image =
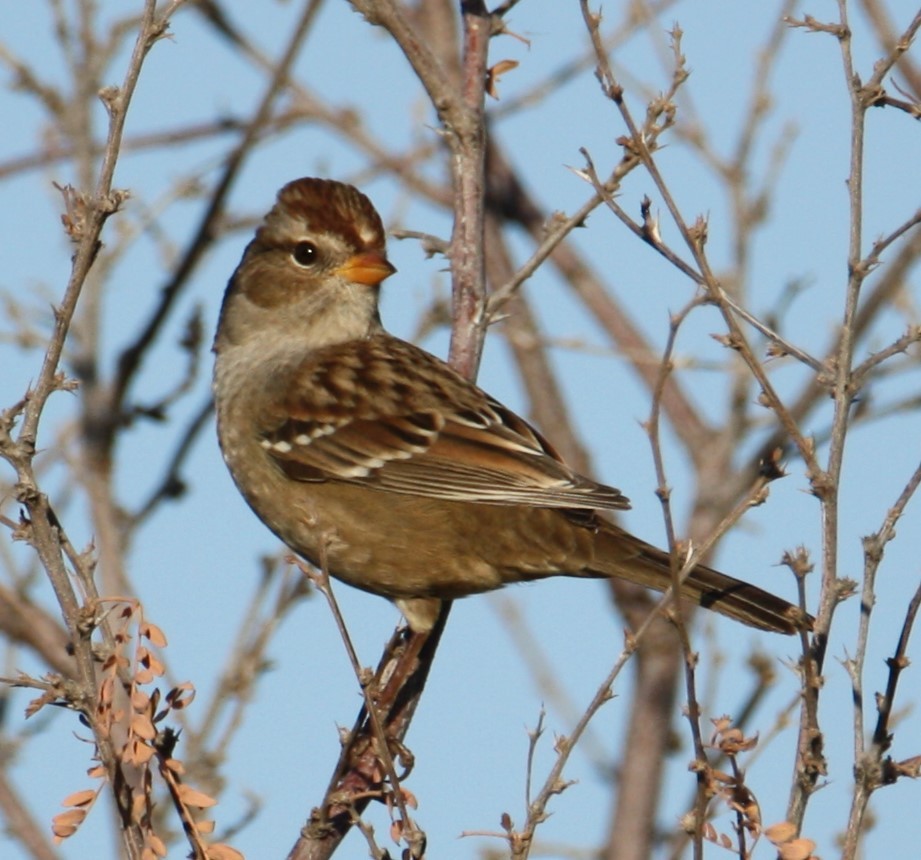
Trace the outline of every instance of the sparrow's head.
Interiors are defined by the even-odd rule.
[[[218,333],[234,340],[247,337],[254,329],[292,332],[305,339],[305,349],[362,338],[380,327],[377,307],[380,282],[396,271],[386,258],[385,237],[382,220],[367,197],[350,185],[324,179],[304,178],[289,183],[278,192],[276,203],[257,230],[227,288]]]

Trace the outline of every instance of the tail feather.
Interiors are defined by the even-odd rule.
[[[798,607],[756,586],[731,577],[704,565],[696,565],[681,584],[681,596],[694,603],[756,628],[787,634],[810,629],[814,620]],[[671,559],[670,555],[616,527],[605,523],[596,536],[594,561],[586,572],[594,576],[614,576],[632,581],[661,592],[672,586]]]

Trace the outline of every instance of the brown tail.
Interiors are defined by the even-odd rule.
[[[788,602],[755,586],[733,578],[703,565],[698,565],[688,575],[681,585],[681,596],[694,603],[756,628],[788,634],[812,628],[813,619]],[[658,591],[666,591],[672,584],[670,555],[612,525],[604,523],[596,536],[594,561],[586,572],[593,576],[613,576],[628,580]]]

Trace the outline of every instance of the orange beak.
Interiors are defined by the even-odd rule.
[[[353,256],[335,270],[335,274],[355,283],[371,286],[376,286],[396,271],[395,267],[390,263],[382,253],[376,252],[367,252]]]

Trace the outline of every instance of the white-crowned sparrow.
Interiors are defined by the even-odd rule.
[[[430,629],[441,601],[548,576],[619,577],[662,591],[671,585],[670,556],[598,516],[597,510],[626,510],[629,501],[617,490],[574,473],[536,430],[436,357],[385,332],[378,314],[379,285],[395,271],[387,259],[382,221],[368,199],[350,185],[306,177],[285,186],[248,247],[226,290],[214,347],[216,358],[214,381],[220,445],[235,483],[258,517],[292,550],[346,583],[395,601],[415,631]],[[808,626],[810,620],[789,602],[699,564],[682,584],[681,596],[755,627],[787,633]]]

